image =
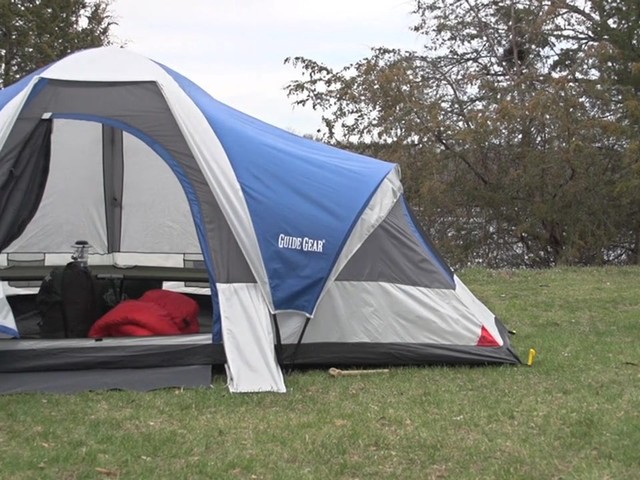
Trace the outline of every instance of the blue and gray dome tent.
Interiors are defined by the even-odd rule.
[[[215,314],[212,334],[206,334],[208,344],[222,345],[231,391],[286,391],[279,362],[307,365],[357,365],[455,363],[520,363],[500,322],[453,274],[414,221],[404,198],[398,166],[304,139],[259,121],[220,103],[183,76],[162,65],[124,49],[102,48],[77,52],[38,71],[0,91],[0,267],[25,254],[42,254],[46,266],[66,263],[71,242],[81,237],[93,246],[90,264],[184,266],[187,259],[201,260],[207,272]],[[27,351],[36,356],[39,341],[14,338],[0,341],[0,375],[21,375],[10,368],[12,355],[27,356],[19,342],[29,342]],[[6,313],[2,334],[19,337]],[[145,368],[166,367],[166,361]]]

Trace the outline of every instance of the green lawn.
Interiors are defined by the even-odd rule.
[[[102,392],[73,395],[16,395],[0,397],[0,477],[10,479],[158,478],[177,479],[388,479],[640,479],[640,268],[603,268],[536,271],[498,271],[472,270],[459,273],[464,282],[517,334],[512,341],[525,362],[530,346],[539,351],[533,367],[445,368],[400,368],[378,375],[333,378],[325,371],[297,372],[287,376],[288,394],[230,395],[220,377],[211,390],[167,390],[148,393]]]

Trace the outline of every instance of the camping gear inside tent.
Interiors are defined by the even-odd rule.
[[[109,47],[80,51],[37,71],[0,91],[0,333],[6,338],[0,340],[0,391],[70,391],[101,388],[151,388],[210,384],[212,366],[225,365],[231,392],[286,391],[281,366],[345,366],[520,363],[502,323],[471,293],[445,263],[416,222],[404,197],[398,166],[302,138],[245,115],[213,99],[194,83],[167,67],[125,49]],[[82,338],[42,338],[36,324],[43,321],[34,301],[41,280],[69,262],[73,243],[80,238],[90,244],[88,268],[104,298],[136,300],[145,293],[139,282],[180,283],[173,289],[197,302],[199,332]],[[137,304],[110,314],[111,321],[128,321],[139,309]]]

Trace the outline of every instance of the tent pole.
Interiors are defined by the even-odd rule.
[[[276,313],[272,313],[272,317],[274,325],[276,338],[276,346],[275,344],[276,357],[279,365],[282,367],[283,363],[282,358],[282,343],[280,330],[278,322]]]
[[[293,367],[294,366],[298,351],[305,333],[311,318],[310,316],[306,316],[304,325],[298,339],[292,354],[291,359],[291,367]]]

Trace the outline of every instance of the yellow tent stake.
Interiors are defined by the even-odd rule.
[[[529,353],[528,361],[527,364],[528,366],[532,366],[537,352],[536,351],[534,348],[530,348]]]

